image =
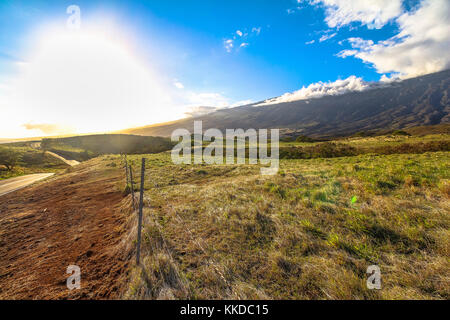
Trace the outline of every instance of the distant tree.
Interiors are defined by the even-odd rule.
[[[9,148],[0,148],[0,164],[4,165],[7,169],[9,171],[13,170],[14,168],[17,164],[19,160],[19,154],[13,150]]]
[[[372,134],[368,132],[362,131],[356,133],[352,136],[357,137],[370,137]]]
[[[391,133],[391,134],[395,136],[411,136],[408,132],[401,130],[396,130]]]

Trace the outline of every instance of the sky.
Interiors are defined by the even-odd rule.
[[[0,138],[11,138],[110,131],[174,120],[215,110],[253,103],[268,104],[364,90],[385,83],[447,69],[450,65],[450,0],[251,0],[127,1],[111,0],[105,1],[85,0],[60,1],[0,0],[0,110],[2,115]],[[77,10],[68,10],[69,6],[76,6]]]

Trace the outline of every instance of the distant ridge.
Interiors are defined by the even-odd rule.
[[[290,132],[317,137],[343,136],[363,131],[391,130],[450,123],[450,70],[426,75],[393,83],[387,87],[368,90],[360,92],[352,92],[337,96],[327,96],[314,99],[304,100],[261,106],[254,106],[261,102],[234,108],[218,110],[212,113],[194,118],[183,119],[167,123],[123,130],[117,133],[156,136],[170,136],[173,131],[178,128],[185,128],[193,132],[193,120],[203,120],[203,129],[216,128],[221,130],[235,128],[278,128],[285,132]]]

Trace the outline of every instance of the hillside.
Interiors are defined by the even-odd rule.
[[[220,110],[200,117],[185,119],[168,123],[124,130],[120,133],[159,136],[170,136],[173,131],[178,128],[186,128],[193,131],[193,120],[203,120],[203,129],[216,128],[223,130],[227,128],[278,128],[303,134],[318,137],[343,136],[362,131],[389,130],[450,123],[450,70],[427,75],[390,84],[382,88],[344,94],[339,96],[326,96],[321,98],[305,100],[262,106],[254,106],[259,103],[240,107]]]
[[[68,159],[72,159],[82,161],[104,154],[125,154],[156,153],[172,149],[172,143],[168,139],[161,137],[155,137],[118,134],[103,134],[101,135],[87,135],[62,138],[44,138],[41,143],[42,149],[51,151]]]

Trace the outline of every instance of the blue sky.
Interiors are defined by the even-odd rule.
[[[34,54],[47,37],[45,33],[54,28],[64,29],[68,15],[65,8],[75,3],[81,10],[81,30],[95,30],[107,35],[109,40],[125,43],[137,59],[157,73],[163,87],[174,85],[177,98],[175,103],[189,105],[218,101],[218,106],[232,105],[244,101],[256,102],[297,90],[319,81],[328,82],[355,76],[363,81],[378,81],[382,75],[413,76],[438,70],[448,66],[448,53],[436,52],[446,59],[433,69],[411,69],[412,62],[405,62],[409,57],[391,63],[376,44],[390,39],[391,43],[382,45],[402,57],[405,52],[401,47],[406,37],[398,37],[402,32],[414,36],[421,33],[402,20],[413,20],[415,12],[423,10],[427,17],[445,8],[447,1],[441,1],[441,8],[425,10],[431,4],[426,1],[390,1],[388,6],[381,0],[377,9],[353,0],[356,5],[350,9],[345,7],[345,2],[337,0],[317,0],[307,1],[285,0],[264,1],[252,0],[243,1],[231,0],[224,1],[206,0],[176,1],[159,0],[147,1],[31,1],[3,0],[0,4],[0,89],[8,86],[8,81],[20,74],[22,66],[32,62]],[[439,18],[448,24],[448,15]],[[11,135],[6,132],[0,132],[0,136]],[[204,102],[201,95],[207,98]],[[168,117],[161,120],[172,120]]]
[[[24,52],[29,44],[29,34],[36,28],[52,19],[64,22],[67,16],[65,10],[69,4],[76,3],[81,7],[83,20],[101,11],[111,13],[114,20],[136,35],[136,40],[142,43],[143,54],[157,55],[164,69],[194,89],[202,89],[207,87],[208,91],[224,91],[237,100],[251,99],[257,101],[291,91],[314,82],[334,80],[355,74],[369,80],[377,80],[381,77],[373,68],[355,59],[344,59],[334,56],[344,48],[337,43],[351,36],[361,36],[373,39],[385,39],[394,34],[395,26],[389,25],[381,30],[370,31],[366,27],[351,31],[342,30],[339,35],[325,42],[307,45],[306,42],[319,39],[329,28],[324,21],[323,9],[307,6],[291,15],[286,10],[297,7],[295,1],[213,1],[153,1],[132,4],[128,1],[8,1],[2,5],[0,40],[2,71],[14,59],[25,59]],[[222,42],[236,36],[236,30],[252,33],[244,42],[249,43],[247,47],[227,53]],[[259,35],[251,32],[252,28],[261,28]]]

